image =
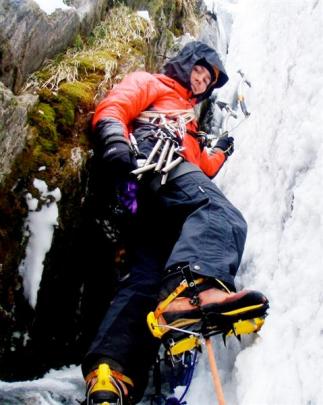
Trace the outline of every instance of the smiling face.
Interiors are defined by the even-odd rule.
[[[196,95],[201,94],[205,92],[209,86],[211,82],[211,75],[209,71],[203,66],[199,65],[195,65],[192,70],[190,78],[191,88],[194,95]]]

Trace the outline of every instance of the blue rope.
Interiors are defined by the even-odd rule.
[[[172,398],[168,398],[166,402],[165,401],[165,405],[186,405],[187,403],[186,401],[182,402],[179,402],[179,400],[177,398],[173,397]]]
[[[165,405],[186,405],[187,403],[186,401],[182,401],[187,393],[192,381],[194,371],[196,363],[197,357],[197,350],[195,350],[192,362],[189,368],[188,372],[187,383],[184,391],[179,400],[175,397],[168,398],[165,403]]]

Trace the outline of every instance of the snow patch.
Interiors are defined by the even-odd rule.
[[[19,271],[23,278],[24,295],[34,309],[37,302],[37,295],[42,276],[44,259],[51,246],[54,228],[57,224],[58,212],[57,202],[61,199],[61,193],[59,187],[49,192],[46,182],[35,178],[33,185],[40,193],[40,199],[32,197],[32,193],[27,193],[26,200],[29,211],[25,226],[28,237],[28,241],[26,249],[26,255],[19,267]]]
[[[72,405],[78,404],[84,399],[85,385],[82,375],[81,368],[77,366],[64,367],[60,370],[50,370],[42,379],[31,381],[26,381],[10,383],[2,382],[0,380],[0,404],[30,404],[53,405],[60,405],[64,403]]]

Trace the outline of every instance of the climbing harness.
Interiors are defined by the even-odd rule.
[[[136,121],[146,123],[150,123],[158,125],[164,125],[167,119],[168,125],[175,126],[179,126],[183,134],[185,134],[186,127],[184,126],[195,119],[196,119],[195,113],[193,108],[191,109],[181,110],[177,109],[173,110],[160,110],[156,111],[152,110],[143,111],[136,119]]]
[[[186,128],[187,124],[195,119],[195,114],[193,109],[186,110],[173,110],[143,111],[135,121],[139,123],[148,123],[154,130],[147,136],[156,140],[154,147],[146,159],[138,159],[139,168],[132,171],[132,174],[136,175],[139,181],[146,172],[152,172],[160,175],[158,177],[160,185],[164,185],[168,179],[171,171],[173,177],[176,170],[180,167],[179,165],[184,162],[182,142],[186,133],[194,133]],[[133,150],[140,158],[140,155],[137,141],[132,134],[130,138]],[[181,165],[181,171],[179,175],[192,171],[196,171],[196,168],[192,168],[192,165],[187,162],[186,166]]]

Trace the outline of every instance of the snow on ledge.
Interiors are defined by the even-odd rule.
[[[64,0],[34,0],[38,5],[45,13],[49,15],[55,12],[57,8],[58,9],[66,10],[69,9],[76,9],[73,7],[68,6],[62,1]]]

